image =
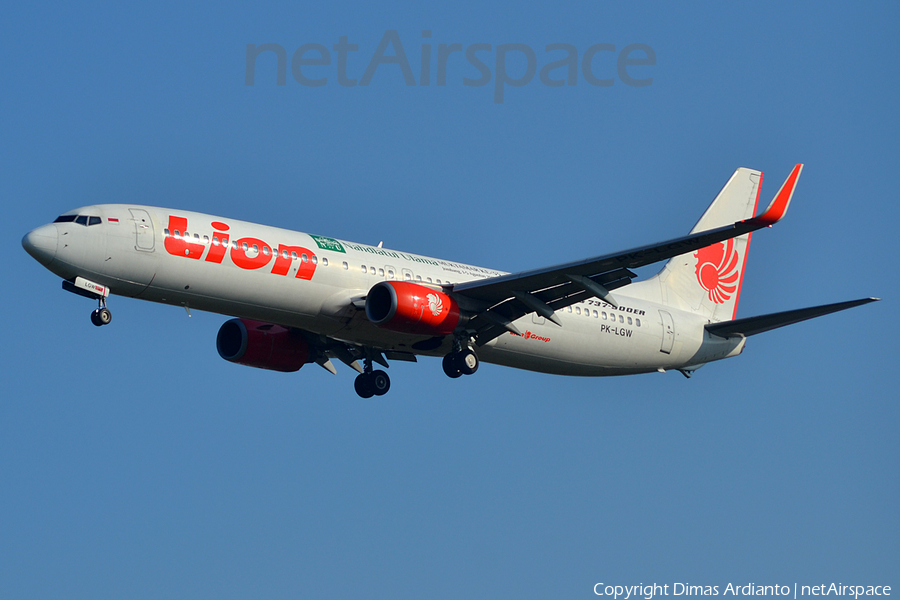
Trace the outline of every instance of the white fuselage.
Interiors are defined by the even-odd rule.
[[[452,336],[436,339],[384,330],[371,323],[358,303],[375,283],[386,280],[405,280],[440,289],[448,284],[504,275],[500,271],[188,211],[122,204],[84,207],[70,213],[100,217],[99,224],[57,223],[42,227],[48,254],[47,268],[64,279],[83,278],[109,287],[114,294],[284,325],[347,342],[387,350],[442,357],[451,350]],[[740,353],[744,338],[727,340],[706,334],[702,316],[626,294],[625,288],[615,292],[616,308],[598,299],[589,299],[557,312],[561,327],[531,313],[513,323],[524,335],[503,334],[477,350],[480,358],[487,362],[555,374],[594,376],[629,374],[694,366]],[[56,237],[55,251],[49,257],[52,237]]]

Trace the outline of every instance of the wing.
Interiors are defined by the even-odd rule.
[[[453,285],[451,289],[461,306],[476,315],[468,324],[479,346],[508,331],[519,333],[511,322],[529,313],[535,312],[559,325],[555,311],[594,296],[615,306],[615,300],[609,295],[610,291],[629,284],[636,275],[630,270],[698,250],[707,246],[772,225],[782,219],[787,210],[802,168],[798,163],[764,213],[758,216],[721,227],[617,253],[535,270]]]

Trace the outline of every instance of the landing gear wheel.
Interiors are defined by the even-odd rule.
[[[446,375],[451,378],[457,378],[461,376],[462,372],[455,358],[456,354],[452,353],[445,356],[442,361],[442,366]]]
[[[363,398],[370,398],[375,394],[375,390],[372,384],[370,374],[364,373],[357,376],[354,382],[354,388],[358,395]]]
[[[368,375],[370,383],[370,387],[376,396],[381,396],[387,393],[390,388],[390,379],[386,372],[381,370],[377,370]]]
[[[390,378],[384,371],[379,370],[372,372],[365,372],[357,376],[354,383],[355,390],[360,397],[365,398],[370,398],[375,395],[381,396],[387,393],[390,388]]]
[[[111,313],[107,308],[104,307],[93,310],[91,314],[91,322],[96,326],[101,326],[106,325],[110,323],[112,318]]]
[[[479,365],[479,361],[474,351],[470,349],[465,349],[460,352],[455,354],[455,360],[461,373],[467,375],[474,374],[477,370]]]

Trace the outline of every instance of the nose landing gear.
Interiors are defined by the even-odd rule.
[[[104,307],[93,310],[91,314],[91,322],[96,326],[101,326],[106,325],[110,323],[112,318],[111,312],[107,307]]]
[[[111,311],[106,306],[105,298],[101,297],[99,301],[100,306],[91,313],[91,322],[97,327],[109,324],[112,318]]]
[[[81,296],[97,300],[98,302],[98,308],[91,312],[91,322],[97,327],[109,324],[113,318],[110,311],[106,305],[106,299],[109,295],[110,291],[108,287],[85,279],[81,277],[76,277],[74,281],[64,280],[61,287],[65,290]]]

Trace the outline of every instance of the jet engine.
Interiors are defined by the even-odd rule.
[[[298,371],[305,363],[309,362],[309,347],[304,337],[297,331],[278,325],[245,319],[236,318],[228,321],[222,325],[217,335],[216,345],[219,355],[224,359],[234,363],[259,368],[285,372]]]
[[[377,326],[397,332],[428,335],[447,335],[453,332],[463,317],[456,301],[450,296],[439,291],[416,283],[401,281],[384,281],[373,286],[368,293],[365,306],[366,314],[370,321]]]

